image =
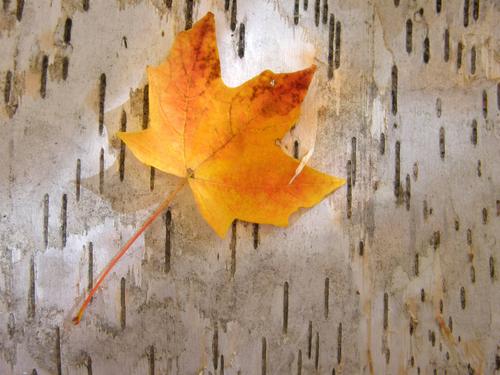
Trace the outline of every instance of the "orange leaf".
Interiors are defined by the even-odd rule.
[[[297,177],[293,178],[299,162],[285,154],[276,143],[299,118],[300,108],[316,68],[314,65],[307,69],[291,73],[277,74],[267,70],[238,87],[230,88],[222,82],[215,32],[214,16],[210,12],[188,31],[182,32],[177,36],[169,56],[159,67],[148,67],[151,126],[144,131],[117,134],[141,161],[162,171],[187,179],[202,215],[219,236],[223,237],[234,218],[257,223],[286,226],[291,213],[302,207],[310,207],[344,184],[345,180],[327,175],[308,167],[304,168]]]
[[[315,70],[315,66],[297,72],[281,74],[265,71],[242,85],[234,88],[227,87],[221,79],[220,66],[215,36],[214,15],[209,13],[189,30],[179,34],[166,61],[157,68],[148,68],[151,127],[145,130],[131,133],[119,132],[119,136],[142,162],[165,172],[182,177],[182,181],[127,242],[105,267],[86,297],[73,321],[78,325],[93,296],[114,266],[143,232],[168,206],[179,190],[188,182],[203,216],[219,236],[223,237],[234,219],[280,226],[286,226],[291,213],[302,207],[310,207],[344,184],[345,180],[324,174],[306,166],[297,174],[300,162],[286,155],[276,144],[299,118],[300,105],[304,98]]]

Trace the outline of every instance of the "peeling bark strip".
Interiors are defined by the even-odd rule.
[[[411,19],[408,19],[406,22],[406,51],[409,55],[412,51],[412,42],[413,28],[413,24]]]
[[[470,0],[464,0],[463,15],[463,23],[464,27],[468,27],[469,23],[469,16]]]
[[[235,31],[237,23],[237,0],[232,0],[231,14],[230,27],[232,31]]]
[[[64,56],[62,62],[62,76],[63,80],[66,80],[68,76],[69,68],[69,58],[66,56]]]
[[[155,349],[154,345],[151,345],[149,348],[148,356],[149,362],[149,375],[155,375]]]
[[[47,73],[48,67],[48,56],[44,55],[42,59],[41,75],[40,88],[40,96],[43,98],[47,97],[46,96]]]
[[[439,143],[440,157],[443,161],[445,157],[445,131],[443,127],[440,127],[439,136]]]
[[[340,364],[342,359],[342,323],[339,323],[338,329],[337,346],[337,363]]]
[[[432,238],[431,243],[433,246],[434,250],[436,250],[439,248],[440,244],[440,232],[439,230],[434,232]]]
[[[460,296],[461,308],[464,310],[466,306],[466,295],[465,288],[462,286],[460,289]]]
[[[442,102],[440,98],[437,98],[436,101],[436,114],[438,118],[440,118],[442,114]]]
[[[149,122],[149,84],[144,85],[143,94],[143,99],[142,120],[142,128],[143,130],[148,128]]]
[[[479,5],[480,1],[478,0],[473,0],[473,18],[476,22],[478,20],[479,16]]]
[[[264,337],[262,337],[262,358],[261,371],[261,375],[266,375],[267,373],[267,345],[266,338]]]
[[[104,150],[102,147],[100,151],[99,162],[99,193],[102,194],[103,194],[104,188]]]
[[[19,23],[22,19],[24,8],[25,0],[17,0],[16,14],[16,18]]]
[[[470,61],[470,74],[472,74],[472,75],[476,73],[476,50],[475,46],[472,46],[471,50]]]
[[[430,42],[428,37],[427,36],[424,40],[423,51],[423,60],[426,65],[429,62],[430,58]]]
[[[398,200],[398,202],[401,196],[401,190],[400,169],[400,141],[396,141],[395,146],[395,165],[394,186],[394,194]]]
[[[6,74],[4,90],[4,102],[7,106],[9,104],[11,95],[12,81],[12,73],[9,69]]]
[[[352,185],[355,186],[356,182],[357,163],[356,150],[357,140],[356,142],[356,137],[352,137],[351,140],[351,171]]]
[[[477,121],[475,118],[472,122],[471,128],[471,142],[475,147],[477,144],[477,135],[478,137],[477,130]]]
[[[67,194],[63,194],[62,198],[61,211],[61,224],[60,228],[61,242],[61,246],[63,249],[66,245],[67,237]]]
[[[62,370],[61,351],[61,347],[60,328],[56,326],[55,333],[56,338],[55,347],[55,359],[56,365],[57,375],[62,375]]]
[[[486,119],[488,115],[488,98],[486,90],[483,90],[482,95],[482,108],[483,118]]]
[[[289,295],[289,286],[288,282],[285,282],[283,288],[283,326],[282,328],[283,334],[287,334],[288,328],[288,323]]]
[[[122,331],[125,328],[126,324],[126,281],[124,277],[122,277],[120,283],[120,323]]]
[[[91,356],[87,354],[86,369],[87,367],[87,375],[93,375],[92,361]]]
[[[328,0],[323,0],[322,15],[322,23],[326,25],[328,20]]]
[[[341,36],[341,25],[340,21],[336,21],[335,36],[335,67],[337,70],[340,66],[340,56]]]
[[[260,240],[259,237],[259,224],[254,223],[252,224],[253,230],[253,234],[252,232],[253,238],[253,246],[255,250],[258,248]]]
[[[153,191],[155,186],[155,173],[156,169],[154,167],[150,167],[150,191]]]
[[[217,370],[218,366],[219,349],[218,344],[218,326],[217,322],[215,322],[214,327],[214,331],[212,341],[212,358],[214,370]]]
[[[65,22],[64,33],[63,40],[65,44],[69,44],[71,41],[72,22],[72,20],[71,18],[67,18]]]
[[[295,159],[299,159],[299,142],[300,141],[296,140],[294,142],[293,152],[293,156]]]
[[[328,319],[329,311],[329,287],[330,281],[328,277],[326,279],[325,277],[324,296],[324,315],[325,319]]]
[[[242,58],[244,57],[245,49],[245,24],[243,23],[241,23],[239,29],[238,51],[238,55],[241,59]]]
[[[329,27],[328,51],[328,77],[329,79],[333,78],[334,68],[334,44],[335,38],[334,40],[335,34],[335,18],[334,14],[330,14]]]
[[[143,130],[148,128],[149,124],[149,86],[150,85],[146,84],[143,90],[143,99],[142,122],[142,128]],[[155,186],[155,169],[154,167],[150,167],[150,191],[153,191]]]
[[[186,0],[185,17],[185,30],[188,30],[192,28],[193,20],[193,14],[194,0]]]
[[[460,289],[460,305],[462,306],[462,310],[465,310],[465,289],[466,288],[462,287]]]
[[[461,68],[462,64],[463,48],[463,46],[462,42],[458,42],[457,49],[457,63],[456,61],[457,70],[459,70]]]
[[[388,328],[388,294],[386,293],[384,293],[383,304],[383,325],[385,332]]]
[[[500,112],[500,82],[498,83],[497,84],[497,108]]]
[[[444,61],[447,62],[449,61],[450,51],[450,36],[449,31],[447,28],[444,33]]]
[[[319,334],[320,333],[316,332],[315,345],[315,370],[318,371],[319,367],[319,345]]]
[[[298,25],[299,19],[299,0],[295,0],[294,3],[294,24],[297,25]]]
[[[302,352],[299,348],[297,359],[297,375],[301,375],[302,373]]]
[[[170,272],[171,268],[171,240],[172,220],[171,211],[167,210],[164,217],[165,221],[165,255],[164,272],[166,273]]]
[[[308,332],[307,351],[307,355],[309,359],[311,359],[312,351],[312,321],[309,321]]]
[[[346,185],[347,185],[346,193],[347,191],[347,212],[346,210],[347,217],[349,220],[352,216],[352,174],[351,170],[352,170],[351,160],[349,160],[348,159],[346,169],[347,181]]]
[[[398,96],[398,69],[396,65],[392,65],[391,76],[391,104],[392,114],[396,116],[398,109],[397,94]]]
[[[29,320],[34,319],[36,310],[36,287],[34,257],[33,255],[30,260],[29,277],[28,301],[28,305],[27,314]]]
[[[236,269],[236,252],[237,232],[237,220],[234,220],[232,224],[231,233],[231,239],[229,247],[230,247],[231,261],[231,267],[230,269],[231,277],[235,277],[234,276]]]
[[[94,259],[93,252],[93,243],[89,241],[88,248],[88,284],[87,289],[88,291],[92,290],[93,286],[93,266],[94,262],[93,257]]]
[[[79,159],[77,159],[76,174],[76,191],[75,193],[76,197],[76,201],[78,202],[80,198],[81,180],[81,160]]]
[[[124,181],[125,167],[125,156],[126,146],[122,139],[121,141],[120,139],[120,144],[119,165],[119,175],[120,181]],[[122,113],[120,123],[121,123],[120,130],[122,132],[126,132],[127,122],[127,116],[125,110],[122,110]]]
[[[44,247],[47,248],[48,246],[48,234],[49,214],[49,195],[45,193],[43,203],[43,235]]]
[[[104,123],[104,107],[105,103],[106,85],[106,76],[103,72],[100,77],[99,88],[99,135],[103,135]]]
[[[315,24],[318,28],[319,25],[320,17],[320,1],[322,0],[315,0],[315,15],[314,13],[315,20]]]
[[[7,332],[9,336],[10,339],[12,340],[16,332],[15,319],[15,317],[13,313],[11,311],[8,315],[7,328]]]

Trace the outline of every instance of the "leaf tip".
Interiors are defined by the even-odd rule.
[[[302,77],[304,77],[307,83],[306,89],[307,88],[308,88],[310,84],[317,69],[317,65],[316,64],[312,64],[312,65],[305,69],[301,71],[302,75]]]
[[[193,27],[194,28],[198,26],[199,25],[207,23],[211,25],[215,25],[215,14],[210,11],[206,13]]]
[[[228,231],[234,219],[229,221],[231,222],[228,224],[222,221],[216,224],[209,223],[212,227],[220,239],[225,239]],[[228,220],[223,220],[226,221]]]
[[[346,179],[334,176],[330,176],[331,178],[331,189],[329,193],[330,194],[334,193],[335,191],[339,189],[346,184],[347,180]]]
[[[125,141],[124,139],[124,135],[127,133],[125,132],[120,131],[116,133],[116,137],[121,140],[124,141]]]

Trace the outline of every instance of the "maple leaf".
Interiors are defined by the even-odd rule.
[[[179,33],[166,60],[159,67],[148,67],[150,128],[137,132],[118,132],[118,136],[140,161],[164,172],[181,177],[182,181],[108,264],[90,292],[74,321],[79,322],[87,304],[107,274],[140,234],[166,209],[177,192],[188,182],[203,217],[220,237],[224,236],[234,219],[257,223],[287,226],[289,215],[301,207],[311,207],[345,183],[344,179],[327,175],[306,166],[297,174],[300,163],[283,152],[277,143],[299,119],[300,107],[316,69],[314,65],[302,71],[279,74],[267,70],[238,87],[227,87],[222,80],[216,40],[214,14],[208,13],[189,30]]]
[[[234,219],[286,227],[291,213],[302,207],[310,207],[319,202],[323,197],[344,184],[345,180],[326,175],[307,167],[290,183],[300,162],[285,154],[276,143],[298,120],[300,108],[315,70],[314,65],[307,69],[291,73],[277,74],[267,70],[238,87],[230,88],[222,80],[216,40],[214,16],[209,12],[189,30],[178,34],[168,57],[160,66],[148,68],[151,127],[144,131],[118,134],[139,160],[162,171],[187,179],[201,214],[218,235],[223,237]]]

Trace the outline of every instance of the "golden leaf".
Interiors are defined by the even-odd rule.
[[[166,209],[179,190],[188,182],[202,215],[219,236],[223,237],[235,218],[256,223],[287,226],[289,215],[301,207],[311,207],[345,183],[344,179],[327,175],[303,165],[283,152],[276,143],[299,118],[300,108],[316,68],[312,66],[307,69],[291,73],[277,74],[267,70],[238,87],[227,87],[222,80],[216,41],[214,16],[209,12],[188,31],[182,32],[177,36],[169,56],[159,67],[148,67],[150,117],[150,127],[144,131],[118,134],[139,160],[162,171],[181,177],[183,181],[168,196],[104,268],[73,320],[75,324],[79,323],[87,306],[109,272],[146,228]]]
[[[276,143],[297,122],[300,112],[300,105],[304,98],[315,70],[315,66],[294,73],[277,74],[267,70],[238,87],[232,88],[225,85],[221,77],[220,64],[216,42],[214,16],[209,12],[188,31],[181,32],[176,39],[169,56],[160,66],[148,68],[151,127],[143,131],[118,134],[139,160],[160,170],[187,179],[202,215],[219,236],[223,237],[234,218],[257,223],[286,226],[291,213],[302,207],[310,207],[344,184],[346,180],[326,175],[306,166],[291,183],[299,162],[285,154]]]

